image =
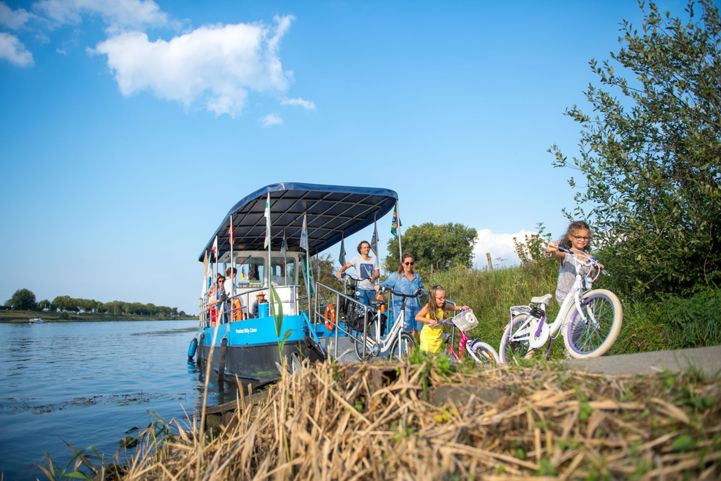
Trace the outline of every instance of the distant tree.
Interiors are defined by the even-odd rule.
[[[477,234],[476,229],[456,223],[451,223],[440,225],[425,223],[418,226],[411,226],[403,233],[402,246],[404,253],[409,252],[415,256],[415,268],[425,274],[436,271],[443,271],[453,267],[471,267],[473,258],[473,248]],[[398,240],[394,237],[389,240],[387,245],[389,254],[385,262],[385,269],[390,272],[397,270],[399,263]]]
[[[43,299],[37,303],[37,309],[41,311],[43,311],[47,310],[51,308],[51,304],[47,299]]]
[[[34,293],[28,289],[22,288],[15,291],[14,295],[4,304],[14,310],[36,310],[36,297]]]
[[[318,256],[313,256],[311,265],[312,273],[312,278],[314,282],[319,282],[327,286],[330,286],[338,289],[341,285],[334,274],[334,258],[329,254]],[[302,271],[299,276],[300,292],[305,292],[305,279],[304,274]],[[303,265],[301,262],[298,267],[302,269]],[[318,274],[320,268],[320,277]]]
[[[683,293],[721,282],[721,27],[718,8],[712,0],[692,1],[688,5],[686,19],[660,13],[655,3],[641,4],[645,16],[639,31],[627,21],[622,22],[621,49],[605,62],[591,61],[591,67],[598,77],[601,86],[590,85],[585,93],[594,113],[593,118],[575,106],[566,112],[581,128],[580,155],[571,160],[585,181],[579,184],[572,178],[568,181],[577,191],[574,218],[588,220],[594,229],[594,246],[602,246],[604,262],[612,274],[608,281],[617,289],[638,294],[670,292]],[[557,146],[552,146],[556,167],[565,167],[570,163]]]

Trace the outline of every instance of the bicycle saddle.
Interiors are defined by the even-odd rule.
[[[530,301],[531,303],[536,304],[541,304],[548,305],[552,297],[551,294],[545,294],[547,295],[536,297],[532,297]]]

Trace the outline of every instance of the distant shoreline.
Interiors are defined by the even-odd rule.
[[[130,315],[118,315],[106,313],[86,313],[52,312],[22,311],[4,310],[0,312],[0,323],[28,323],[30,319],[40,317],[45,322],[66,322],[89,321],[131,321],[136,320],[140,321],[147,320],[167,321],[182,320],[197,320],[197,316],[180,316],[168,317],[152,316]]]

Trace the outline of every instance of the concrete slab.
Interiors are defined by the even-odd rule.
[[[611,374],[651,374],[666,369],[676,372],[692,368],[701,369],[706,375],[713,376],[721,375],[721,346],[706,347],[669,351],[661,351],[609,356],[586,360],[566,360],[566,365],[572,368],[596,373]]]

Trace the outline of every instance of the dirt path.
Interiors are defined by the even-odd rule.
[[[590,372],[609,374],[651,374],[666,369],[673,371],[679,371],[694,368],[700,369],[707,375],[721,375],[721,345],[708,347],[668,351],[661,351],[609,356],[586,360],[570,360],[566,362],[569,367]]]

